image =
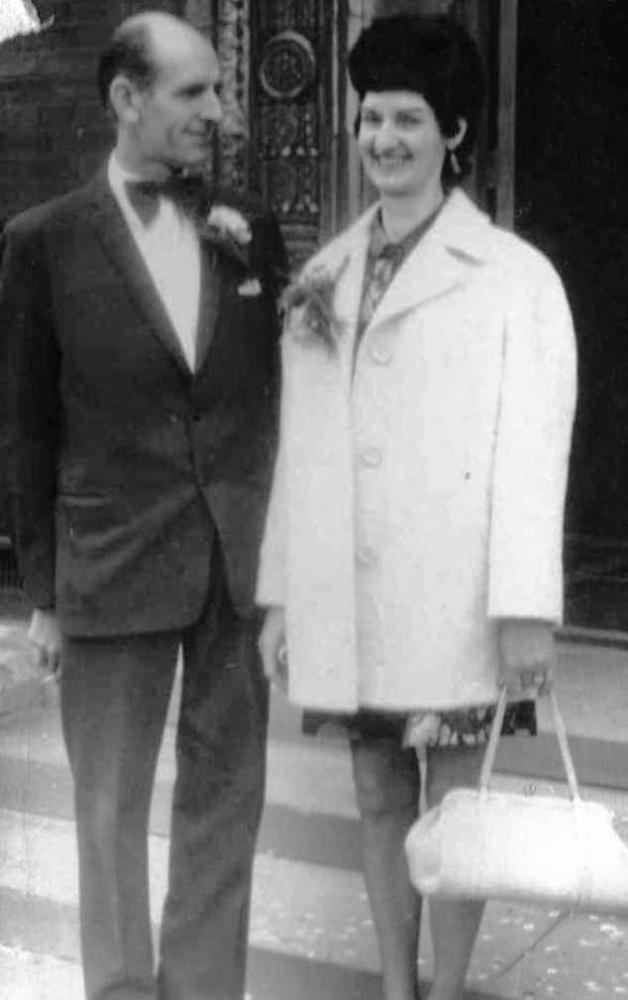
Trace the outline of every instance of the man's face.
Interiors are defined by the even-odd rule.
[[[187,31],[167,44],[163,41],[155,46],[154,63],[156,75],[150,87],[135,92],[137,116],[134,138],[138,159],[146,168],[163,167],[170,169],[201,166],[209,158],[215,129],[222,116],[220,100],[220,68],[213,47],[201,36]]]
[[[442,167],[446,151],[446,144],[434,112],[422,95],[411,91],[387,91],[366,93],[360,108],[360,126],[358,134],[358,145],[365,170],[369,178],[382,195],[407,197],[418,196],[428,188],[439,185]]]

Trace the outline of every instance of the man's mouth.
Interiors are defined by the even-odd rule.
[[[201,143],[206,144],[210,143],[216,131],[215,125],[214,127],[199,131],[189,131],[188,134],[194,140]]]

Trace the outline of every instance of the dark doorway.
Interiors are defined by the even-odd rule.
[[[563,276],[574,312],[578,337],[580,392],[569,489],[567,523],[568,619],[573,624],[628,630],[628,59],[628,5],[618,0],[520,0],[517,87],[516,228],[547,252]]]

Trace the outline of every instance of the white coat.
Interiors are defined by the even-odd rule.
[[[343,325],[336,351],[329,351],[315,335],[299,328],[300,312],[292,312],[283,337],[283,392],[280,447],[258,578],[258,603],[286,606],[290,696],[297,704],[316,709],[351,711],[359,705],[394,710],[458,707],[495,701],[497,690],[497,621],[504,617],[561,620],[563,513],[575,395],[575,350],[571,316],[560,280],[545,257],[518,237],[493,225],[460,190],[451,194],[432,228],[405,260],[379,304],[361,340],[353,373],[354,341],[373,207],[307,264],[339,275],[334,308]]]

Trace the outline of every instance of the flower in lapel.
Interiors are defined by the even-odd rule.
[[[243,215],[234,208],[224,205],[213,205],[207,219],[207,225],[222,235],[230,236],[238,245],[248,245],[251,241],[252,235],[249,223]]]
[[[280,304],[284,316],[288,319],[293,311],[301,313],[289,327],[292,334],[296,339],[320,341],[330,352],[334,352],[337,346],[337,342],[343,331],[343,324],[335,313],[334,300],[338,281],[346,269],[349,258],[346,256],[336,271],[332,273],[322,266],[314,267],[302,273],[284,292]]]
[[[250,224],[243,214],[235,208],[221,204],[214,204],[201,225],[201,236],[219,252],[224,254],[246,271],[250,269],[249,249],[252,238],[252,234]]]

